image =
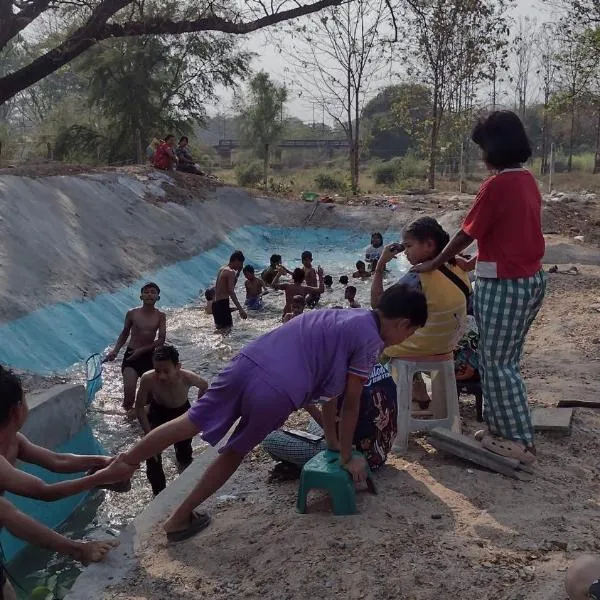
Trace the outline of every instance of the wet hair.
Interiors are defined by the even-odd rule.
[[[404,318],[409,320],[413,326],[424,327],[427,321],[428,316],[427,303],[423,293],[404,284],[395,284],[384,291],[376,308],[382,313],[385,318],[392,319],[400,319]]]
[[[379,237],[383,245],[383,235],[379,232],[373,232],[371,235],[371,244],[374,237]]]
[[[152,357],[154,361],[169,361],[176,365],[180,362],[179,352],[175,346],[167,344],[165,344],[154,349]]]
[[[345,295],[347,296],[351,295],[353,297],[356,295],[357,289],[355,286],[347,286],[345,291]]]
[[[210,301],[214,299],[216,295],[216,291],[214,287],[212,287],[205,290],[204,294],[206,301]]]
[[[301,260],[303,261],[306,259],[312,260],[312,253],[309,251],[303,251],[301,255]]]
[[[184,141],[189,143],[189,138],[186,136],[182,136],[179,141],[179,145],[180,144]]]
[[[23,392],[22,383],[19,377],[12,370],[4,368],[0,364],[0,426],[6,424],[10,418],[12,409],[20,405],[23,401]]]
[[[243,267],[242,271],[244,274],[249,273],[254,274],[255,272],[255,270],[253,266],[251,265],[247,265]]]
[[[245,260],[245,256],[241,250],[236,250],[231,254],[230,258],[230,262],[242,262],[242,264]]]
[[[291,301],[291,305],[302,305],[303,307],[306,305],[306,301],[304,296],[300,295],[297,295],[293,297]]]
[[[333,283],[333,279],[331,275],[325,275],[323,281],[324,281],[324,285],[331,286]]]
[[[292,279],[296,284],[302,283],[303,280],[304,282],[305,277],[305,273],[303,269],[298,267],[299,268],[294,269],[293,273],[292,274]]]
[[[173,139],[175,139],[175,136],[173,134],[169,134],[165,136],[164,140],[167,142],[172,138]]]
[[[340,277],[339,282],[339,283],[343,285],[347,285],[349,281],[349,280],[348,276],[344,275]]]
[[[272,254],[270,258],[270,265],[272,266],[276,266],[282,262],[282,256],[278,254]]]
[[[431,217],[422,217],[412,222],[404,231],[404,234],[411,237],[420,242],[433,241],[435,246],[435,256],[439,255],[449,242],[450,238],[449,234],[442,227],[437,220]],[[454,265],[456,260],[452,259],[449,262]]]
[[[521,165],[526,162],[532,155],[531,146],[522,122],[514,112],[505,110],[493,112],[486,117],[480,119],[474,126],[471,137],[474,142],[482,149],[485,162],[490,166],[500,170]]]
[[[364,261],[360,260],[356,262],[356,267],[358,271],[366,269],[366,265]]]
[[[160,289],[158,285],[156,283],[152,282],[148,282],[143,285],[141,289],[141,293],[149,289],[155,289],[158,295],[159,293],[160,295]]]

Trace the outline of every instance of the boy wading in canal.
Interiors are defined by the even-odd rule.
[[[239,274],[243,267],[245,258],[241,250],[233,252],[227,265],[221,267],[217,275],[215,287],[215,299],[212,305],[212,314],[217,331],[228,332],[233,325],[232,312],[230,305],[230,297],[242,319],[247,319],[247,314],[241,305],[235,292],[235,288]]]
[[[33,444],[20,431],[26,420],[29,412],[21,382],[16,374],[0,366],[0,496],[7,492],[48,502],[84,492],[109,483],[110,475],[105,469],[113,459],[107,456],[60,454]],[[14,535],[30,543],[72,556],[76,560],[86,563],[102,560],[110,548],[118,545],[117,541],[87,542],[70,540],[55,532],[19,511],[7,500],[0,498],[0,528],[5,527]],[[17,460],[42,467],[54,473],[79,473],[89,470],[98,470],[90,475],[50,484],[15,467]],[[6,578],[6,573],[0,556],[0,598],[15,599],[14,591]]]
[[[153,369],[152,354],[155,348],[164,344],[166,333],[166,317],[165,313],[155,308],[155,304],[160,298],[160,290],[157,284],[150,282],[141,287],[141,293],[142,307],[131,309],[126,313],[124,327],[118,338],[114,347],[108,354],[106,358],[107,361],[114,361],[120,350],[129,340],[122,362],[122,370],[124,390],[124,396],[123,407],[131,418],[135,417],[134,405],[138,380],[146,372]]]
[[[216,458],[206,469],[196,486],[171,515],[164,526],[168,539],[175,542],[186,539],[206,527],[211,520],[207,513],[196,511],[196,507],[216,492],[235,472],[245,456],[271,432],[281,427],[292,412],[314,402],[323,404],[323,427],[329,449],[340,452],[340,461],[357,483],[366,479],[366,461],[352,455],[352,445],[363,388],[384,346],[400,343],[425,324],[427,317],[426,300],[422,293],[397,285],[384,292],[375,310],[319,310],[298,316],[247,345],[214,380],[207,391],[184,415],[155,429],[106,469],[106,475],[116,482],[128,479],[142,461],[156,455],[170,445],[200,433],[205,441],[214,446],[223,438],[240,417],[240,422]],[[339,438],[336,430],[337,398],[344,394],[339,421]]]
[[[154,370],[145,373],[141,379],[135,405],[137,417],[145,434],[158,427],[186,413],[190,406],[188,395],[190,387],[197,387],[199,397],[207,390],[208,384],[203,378],[190,371],[182,369],[177,349],[171,345],[164,345],[154,350],[153,359]],[[157,454],[146,461],[147,476],[155,496],[167,486],[162,464],[161,454]],[[192,438],[174,443],[178,469],[180,473],[192,462]]]

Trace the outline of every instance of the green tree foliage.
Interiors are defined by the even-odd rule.
[[[242,135],[245,146],[253,148],[257,156],[263,160],[263,182],[267,184],[269,159],[273,147],[281,138],[284,130],[283,109],[288,93],[286,88],[277,84],[271,80],[268,74],[264,72],[258,72],[250,81],[248,88],[248,99],[244,101],[238,100],[239,107],[242,119]]]
[[[206,36],[190,35],[177,37],[152,37],[128,38],[100,44],[87,54],[79,66],[80,72],[90,76],[88,99],[90,107],[98,110],[104,123],[109,152],[107,158],[111,162],[134,161],[139,152],[153,137],[163,137],[166,132],[189,133],[194,124],[202,123],[205,116],[205,102],[215,98],[215,88],[219,85],[230,87],[247,74],[250,54],[238,50],[233,38],[219,35]]]
[[[426,86],[421,84],[404,83],[385,88],[371,101],[365,107],[363,115],[370,123],[369,138],[371,155],[387,160],[395,156],[403,156],[410,150],[419,155],[423,152],[428,129],[429,118],[431,110],[431,90]]]

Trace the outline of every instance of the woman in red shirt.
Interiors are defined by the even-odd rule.
[[[484,401],[484,417],[490,432],[480,432],[476,436],[485,448],[502,455],[516,458],[525,463],[535,461],[533,429],[525,385],[520,372],[520,363],[526,335],[540,308],[544,297],[546,282],[541,263],[545,250],[541,224],[541,196],[534,176],[521,166],[531,157],[531,147],[523,126],[517,115],[509,111],[497,111],[476,123],[471,139],[482,149],[486,166],[496,173],[484,182],[461,229],[436,258],[414,267],[416,272],[427,272],[437,268],[466,248],[476,239],[478,244],[477,275],[474,298],[474,311],[480,334],[479,355]]]
[[[170,170],[176,165],[177,160],[173,149],[175,145],[175,135],[167,135],[164,141],[160,143],[152,159],[152,165],[156,168],[163,170]]]

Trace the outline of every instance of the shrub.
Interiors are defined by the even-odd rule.
[[[375,179],[376,184],[395,184],[399,178],[401,173],[402,159],[400,158],[395,158],[388,161],[383,162],[374,167],[373,172]]]
[[[320,173],[315,176],[314,181],[319,191],[330,191],[341,192],[345,191],[347,186],[345,180],[341,175],[328,173]]]
[[[252,187],[263,181],[263,164],[259,161],[254,161],[249,163],[241,163],[236,165],[235,170],[237,183],[241,186],[246,187]]]
[[[426,160],[419,159],[412,154],[409,153],[404,156],[401,161],[401,165],[400,174],[402,179],[423,179],[427,176],[428,164]]]

